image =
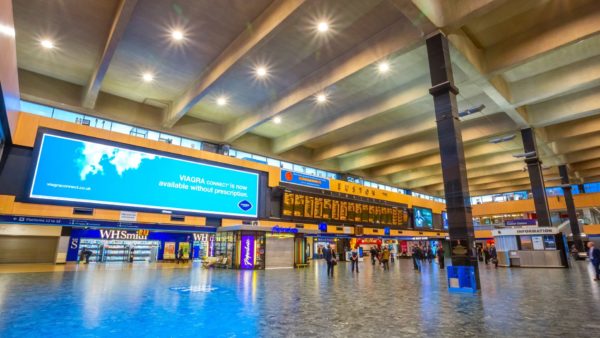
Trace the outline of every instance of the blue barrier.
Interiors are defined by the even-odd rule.
[[[462,292],[475,293],[478,291],[477,288],[475,274],[475,268],[472,266],[448,266],[447,269],[448,282],[449,292]]]

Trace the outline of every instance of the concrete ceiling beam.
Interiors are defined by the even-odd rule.
[[[471,18],[483,15],[503,4],[507,0],[462,0],[459,5],[451,1],[427,0],[411,0],[420,10],[435,26],[440,27],[452,28],[461,26]],[[390,0],[393,2],[403,2],[399,1]]]
[[[416,155],[438,151],[439,147],[436,130],[430,130],[399,144],[394,144],[375,150],[366,152],[340,159],[340,167],[341,171],[349,171],[373,167],[382,164],[388,163],[397,159],[416,157]],[[500,134],[504,134],[515,131],[516,125],[503,114],[496,114],[486,117],[490,123],[482,123],[482,118],[463,122],[462,130],[463,142],[469,142],[489,138]],[[498,150],[498,145],[490,145],[495,146],[494,150]]]
[[[565,139],[594,134],[600,131],[600,115],[596,115],[587,118],[583,118],[562,123],[552,125],[544,127],[549,142],[558,142]]]
[[[227,47],[186,91],[183,95],[174,101],[171,107],[164,111],[164,116],[163,127],[172,127],[194,106],[205,96],[220,78],[236,64],[239,60],[261,44],[266,38],[276,32],[280,25],[296,11],[304,2],[304,0],[278,0],[274,2],[248,26],[253,28],[247,29],[228,45]]]
[[[600,88],[596,87],[584,91],[578,92],[528,106],[527,109],[531,124],[535,127],[541,127],[596,115],[600,113]]]
[[[103,50],[101,55],[86,86],[83,88],[81,104],[83,108],[94,109],[102,84],[110,65],[112,59],[125,32],[137,4],[138,0],[121,0],[118,7]]]
[[[318,121],[310,126],[290,133],[277,138],[273,141],[273,153],[281,153],[301,145],[322,136],[335,131],[358,123],[372,117],[397,109],[414,102],[427,98],[430,85],[428,81],[428,77],[422,77],[393,91],[399,93],[389,97],[378,97],[370,100],[328,121]],[[324,153],[316,156],[315,161],[321,161],[331,157]],[[412,122],[420,123],[419,119],[423,121],[423,116],[417,116],[411,119]]]
[[[281,113],[287,109],[295,105],[345,78],[378,61],[385,57],[395,53],[411,50],[422,44],[422,33],[407,20],[400,20],[355,47],[312,73],[296,84],[287,92],[280,95],[278,99],[265,105],[259,109],[229,123],[226,127],[224,140],[230,142]]]

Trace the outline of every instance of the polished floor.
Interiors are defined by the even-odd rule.
[[[241,271],[201,269],[199,265],[156,264],[67,266],[54,268],[31,266],[27,268],[16,266],[0,266],[0,337],[431,337],[598,337],[600,330],[600,284],[592,281],[588,262],[577,262],[574,269],[495,269],[489,265],[480,267],[483,290],[480,295],[456,294],[447,292],[444,275],[435,263],[425,264],[422,273],[414,272],[410,261],[402,260],[393,264],[389,272],[364,262],[359,275],[350,273],[350,264],[340,263],[333,278],[327,278],[324,264],[298,270]]]

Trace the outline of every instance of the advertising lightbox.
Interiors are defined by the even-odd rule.
[[[433,227],[433,223],[432,210],[430,209],[417,207],[413,207],[414,217],[414,222],[415,228],[425,228],[432,229]]]
[[[124,207],[166,210],[206,214],[249,217],[257,217],[259,189],[259,175],[256,173],[136,150],[111,144],[99,143],[77,138],[45,133],[41,135],[29,197],[33,199],[61,201]]]

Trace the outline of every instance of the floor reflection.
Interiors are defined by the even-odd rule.
[[[137,265],[98,265],[67,267],[40,272],[0,273],[0,337],[60,336],[91,337],[116,336],[151,336],[270,337],[307,336],[400,337],[407,336],[464,337],[593,336],[600,311],[600,284],[591,280],[586,262],[577,262],[573,269],[495,269],[491,266],[481,265],[480,270],[483,289],[480,295],[451,294],[447,291],[445,273],[434,263],[424,263],[422,272],[415,272],[409,260],[395,261],[389,272],[367,261],[360,264],[360,274],[352,273],[349,264],[340,261],[333,278],[327,277],[325,264],[319,262],[306,269],[258,271],[206,270],[197,265],[177,266],[165,264]],[[36,271],[31,267],[20,269],[24,271]]]

